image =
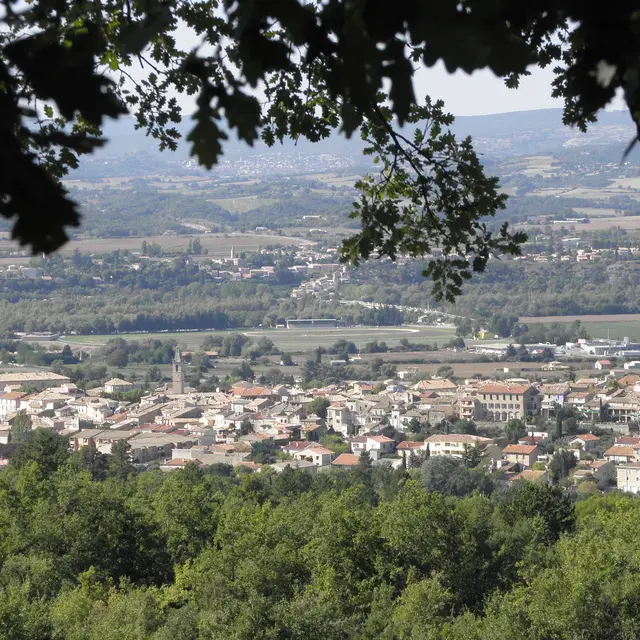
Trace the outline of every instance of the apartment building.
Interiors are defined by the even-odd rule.
[[[515,418],[524,419],[528,416],[537,415],[540,409],[541,398],[538,390],[530,385],[510,384],[490,383],[477,390],[478,398],[489,420],[502,421],[507,421]]]

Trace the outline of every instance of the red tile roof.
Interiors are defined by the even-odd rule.
[[[529,385],[510,385],[491,383],[483,386],[478,389],[479,393],[515,394],[517,395],[526,393],[532,387]]]
[[[360,456],[352,454],[344,453],[338,456],[332,463],[332,465],[341,466],[354,466],[359,464],[360,460]]]
[[[506,446],[503,450],[503,454],[521,454],[528,455],[532,453],[537,449],[537,445],[520,445],[512,444]]]

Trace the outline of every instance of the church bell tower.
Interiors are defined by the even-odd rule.
[[[180,349],[176,346],[174,358],[172,365],[172,392],[176,394],[184,394],[184,376],[182,358]]]

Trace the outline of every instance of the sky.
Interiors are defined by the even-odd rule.
[[[418,98],[427,94],[434,99],[440,98],[444,100],[447,111],[456,116],[482,115],[517,111],[552,108],[562,108],[563,100],[551,98],[551,85],[554,75],[551,69],[531,68],[531,75],[522,79],[518,90],[506,88],[502,79],[496,77],[491,71],[485,70],[468,74],[462,71],[449,75],[442,62],[431,68],[419,69],[415,78],[415,90]],[[608,108],[617,109],[625,108],[622,100],[619,96]]]

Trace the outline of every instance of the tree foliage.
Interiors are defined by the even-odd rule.
[[[584,129],[621,89],[635,123],[640,122],[640,63],[637,56],[637,13],[626,1],[610,5],[604,22],[599,7],[570,0],[487,5],[449,0],[439,7],[405,2],[391,6],[372,0],[354,5],[344,1],[267,3],[160,0],[115,0],[109,3],[38,0],[20,9],[6,0],[0,37],[0,163],[5,169],[0,177],[0,214],[16,218],[12,235],[35,251],[52,251],[67,241],[66,226],[78,226],[78,210],[57,180],[78,165],[79,156],[103,144],[99,130],[105,120],[133,112],[137,125],[158,140],[160,148],[176,149],[181,111],[175,94],[198,95],[193,128],[187,138],[198,161],[209,168],[218,162],[229,131],[251,145],[261,137],[269,146],[288,137],[317,141],[338,128],[348,136],[360,129],[371,154],[380,159],[381,175],[363,179],[356,211],[363,229],[343,245],[343,258],[356,262],[371,255],[423,254],[436,245],[445,249],[445,257],[432,260],[424,272],[434,278],[436,295],[453,298],[472,271],[483,270],[492,252],[517,253],[524,236],[502,227],[494,233],[481,218],[505,206],[494,179],[486,176],[469,140],[458,141],[446,130],[452,121],[441,103],[417,99],[413,83],[416,65],[432,66],[442,60],[448,71],[489,69],[514,88],[532,65],[556,65],[552,94],[565,100],[564,121]],[[192,34],[197,44],[193,50],[179,46],[178,30]]]

